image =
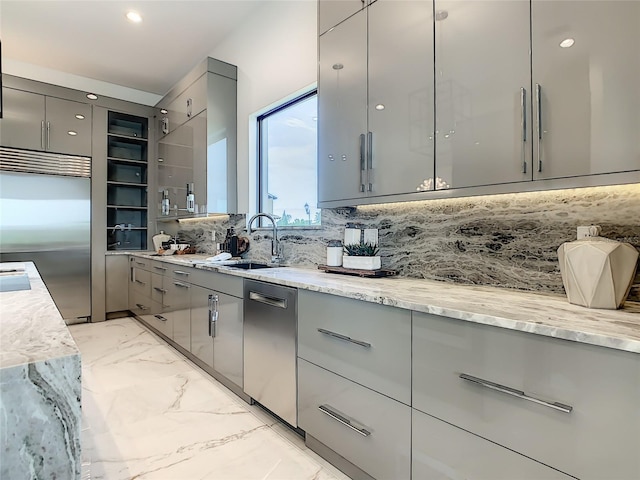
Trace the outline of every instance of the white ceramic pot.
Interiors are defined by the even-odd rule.
[[[342,259],[344,268],[356,269],[363,270],[377,270],[381,268],[381,256],[375,256],[372,257],[368,256],[352,256],[344,255]]]

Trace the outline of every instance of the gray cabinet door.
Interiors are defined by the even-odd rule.
[[[164,296],[163,314],[173,325],[173,333],[170,338],[179,345],[189,351],[191,350],[190,312],[191,302],[190,291],[192,287],[189,283],[172,279],[168,277],[164,277],[164,289],[166,292]]]
[[[3,117],[0,121],[0,142],[1,146],[38,150],[44,150],[45,146],[44,130],[45,114],[45,97],[42,95],[9,88],[3,88]]]
[[[531,126],[529,121],[531,96],[530,39],[530,6],[528,1],[436,0],[435,44],[436,138],[436,189],[478,186],[531,180]]]
[[[319,28],[318,33],[322,34],[355,13],[366,7],[366,2],[363,0],[319,0],[318,7]]]
[[[534,0],[532,4],[532,58],[534,86],[539,86],[540,102],[535,102],[536,140],[534,145],[535,179],[542,179],[626,171],[640,169],[640,50],[640,1],[558,1],[550,2]],[[563,49],[560,43],[570,39],[576,43]]]
[[[213,347],[213,339],[210,328],[209,307],[209,296],[213,294],[211,290],[193,285],[191,293],[191,304],[190,308],[191,328],[191,353],[208,365],[213,368],[214,364]]]
[[[91,156],[92,113],[91,105],[52,97],[46,97],[45,105],[46,121],[46,151],[83,156]]]
[[[560,472],[503,447],[418,411],[412,410],[412,478],[422,480],[468,479],[481,480],[568,480],[572,478]]]
[[[105,312],[111,312],[124,311],[129,308],[129,298],[128,294],[129,262],[128,256],[122,255],[111,255],[105,257]]]
[[[367,24],[366,9],[349,18],[335,28],[321,36],[319,40],[318,124],[318,183],[319,203],[330,201],[361,198],[365,196],[366,167],[365,162],[365,143],[367,124]]]
[[[367,189],[372,196],[412,193],[433,184],[434,166],[433,134],[434,128],[433,63],[433,4],[431,0],[416,1],[379,1],[368,7],[368,125],[368,168]]]
[[[213,311],[217,313],[217,318],[212,330],[214,344],[213,353],[213,366],[216,371],[239,386],[243,388],[243,299],[224,294],[216,291],[214,295]]]

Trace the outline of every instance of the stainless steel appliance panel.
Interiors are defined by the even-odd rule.
[[[73,319],[91,316],[90,302],[91,294],[90,269],[90,178],[80,177],[10,172],[3,169],[0,173],[0,262],[33,261],[64,319]]]
[[[296,340],[297,318],[297,289],[244,279],[244,389],[247,394],[293,426],[297,426],[297,378],[296,363],[297,347]]]

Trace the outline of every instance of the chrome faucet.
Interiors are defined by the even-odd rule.
[[[248,222],[248,232],[251,233],[254,231],[252,225],[255,219],[260,217],[264,217],[268,218],[271,222],[273,227],[273,231],[271,259],[271,263],[280,263],[281,247],[278,240],[277,233],[277,228],[276,219],[272,215],[265,213],[258,213],[253,215]]]

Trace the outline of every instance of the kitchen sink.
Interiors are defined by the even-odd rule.
[[[252,262],[245,262],[247,263],[228,264],[227,267],[243,269],[248,270],[255,269],[259,269],[272,268],[279,265],[271,265],[262,263]]]

